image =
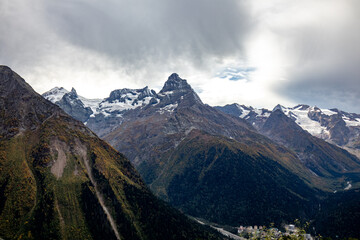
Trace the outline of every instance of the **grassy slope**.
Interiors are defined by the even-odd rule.
[[[0,165],[1,169],[0,180],[0,221],[1,237],[8,239],[18,238],[31,239],[115,239],[113,232],[107,222],[106,217],[96,197],[95,189],[88,177],[88,173],[84,165],[84,160],[79,148],[86,147],[86,155],[92,167],[92,172],[107,206],[116,222],[117,227],[122,239],[157,239],[161,238],[172,239],[218,239],[217,234],[204,231],[204,229],[157,199],[148,191],[141,179],[128,160],[103,141],[94,136],[90,137],[88,132],[67,123],[73,121],[65,117],[52,117],[36,131],[6,140],[1,141],[0,154]],[[50,167],[57,156],[52,149],[52,141],[55,139],[66,144],[71,147],[67,153],[67,160],[62,177],[58,179],[50,172]]]
[[[33,207],[35,203],[36,195],[36,182],[31,170],[29,167],[25,157],[26,153],[26,146],[22,138],[17,138],[7,142],[1,141],[0,144],[0,202],[0,228],[3,236],[13,236],[23,224],[27,224],[25,220],[29,213],[33,211]]]

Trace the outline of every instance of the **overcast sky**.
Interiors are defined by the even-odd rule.
[[[80,95],[90,98],[102,98],[108,96],[111,90],[122,88],[140,88],[147,86],[159,91],[169,75],[174,72],[186,79],[198,93],[204,102],[210,105],[222,105],[235,102],[256,107],[272,108],[279,103],[290,107],[302,103],[327,108],[336,108],[360,113],[360,0],[303,0],[299,1],[279,0],[91,0],[64,0],[60,1],[42,0],[0,0],[0,64],[7,65],[17,72],[40,93],[61,85],[69,90],[74,87]]]

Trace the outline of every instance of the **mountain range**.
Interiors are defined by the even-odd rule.
[[[219,223],[232,225],[245,224],[265,224],[291,221],[296,218],[313,219],[319,214],[319,203],[335,192],[358,188],[360,181],[360,161],[356,156],[348,152],[356,153],[358,132],[358,115],[335,110],[321,110],[304,105],[300,105],[294,108],[276,107],[272,111],[264,109],[260,110],[235,104],[222,107],[212,107],[204,104],[196,93],[187,82],[176,74],[172,74],[158,93],[146,87],[142,89],[121,89],[111,92],[109,97],[101,100],[88,100],[76,95],[76,90],[68,92],[61,88],[55,88],[42,95],[71,114],[71,109],[81,109],[85,113],[82,121],[97,134],[129,158],[154,193],[185,213]],[[78,101],[65,101],[72,94]]]
[[[127,159],[104,141],[100,139],[81,122],[72,118],[57,106],[48,101],[38,94],[17,74],[6,66],[0,66],[0,211],[0,238],[9,239],[224,239],[218,233],[195,222],[155,197],[149,190],[135,169]],[[76,93],[71,91],[67,100],[71,101]]]
[[[291,119],[304,130],[316,137],[324,140],[343,148],[359,157],[360,155],[360,114],[344,112],[335,108],[333,109],[321,109],[317,107],[312,107],[303,104],[292,107],[285,107],[281,105],[277,105],[273,110],[264,109],[259,109],[237,104],[230,104],[222,107],[218,106],[214,107],[220,110],[231,115],[244,119],[259,130],[261,129],[272,112],[277,109],[281,110],[285,115]]]

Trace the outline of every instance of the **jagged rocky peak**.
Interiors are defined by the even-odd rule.
[[[227,107],[236,108],[240,110],[245,110],[249,111],[254,110],[251,106],[246,106],[242,104],[241,105],[237,103],[233,103],[233,104],[224,105]]]
[[[45,96],[57,94],[65,94],[69,92],[69,91],[62,87],[55,87],[50,90],[44,93],[43,96]]]
[[[309,113],[310,111],[317,112],[322,112],[321,109],[316,106],[312,107],[309,109]]]
[[[194,105],[199,104],[203,105],[202,101],[185,79],[180,78],[178,74],[174,73],[170,75],[168,79],[165,83],[162,89],[159,93],[158,96],[161,101],[160,107],[163,105],[173,104],[182,102],[182,106],[196,106]]]
[[[43,97],[48,100],[52,102],[53,103],[55,103],[61,100],[61,99],[65,94],[69,93],[69,91],[62,87],[55,87],[50,90],[42,94]]]
[[[254,108],[243,105],[240,105],[236,103],[232,103],[234,104],[229,104],[222,107],[220,106],[218,106],[214,107],[226,113],[237,117],[244,118],[244,117],[249,115],[250,114],[257,114],[254,112]]]
[[[126,88],[122,89],[118,89],[111,92],[109,97],[105,100],[111,102],[112,102],[117,100],[121,102],[125,102],[127,100],[131,100],[135,98],[139,100],[141,100],[147,97],[152,97],[156,96],[156,92],[155,91],[148,88],[148,86],[144,87],[146,88],[138,89],[130,89]]]
[[[250,106],[240,105],[237,106],[243,108],[241,109],[250,110],[248,111],[254,110],[254,108]]]
[[[166,82],[165,82],[164,86],[160,92],[161,93],[172,91],[180,90],[181,91],[192,90],[191,86],[189,85],[185,79],[180,78],[178,74],[176,73],[172,73],[174,74],[171,74]]]
[[[284,108],[285,110],[285,107],[279,104],[277,105],[276,105],[272,111],[273,112],[277,111],[275,110],[280,110],[282,113]]]
[[[83,122],[87,121],[90,116],[93,112],[91,108],[84,105],[84,104],[79,97],[75,89],[73,88],[72,87],[71,91],[63,95],[63,96],[56,104],[62,108],[65,112],[72,116],[76,119]]]
[[[310,108],[310,106],[305,104],[300,104],[294,107],[293,108],[293,109],[302,110],[306,110]]]
[[[329,110],[337,113],[341,112],[338,110],[340,109],[335,108],[332,108]]]
[[[73,99],[78,98],[78,95],[75,89],[74,90],[73,86],[70,92],[65,94],[64,97],[65,95]]]

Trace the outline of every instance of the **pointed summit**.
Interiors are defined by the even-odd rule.
[[[180,78],[178,74],[174,73],[169,76],[169,77],[167,81],[165,82],[164,86],[158,95],[161,100],[161,105],[160,103],[159,107],[162,107],[169,104],[173,104],[177,103],[182,102],[183,106],[192,106],[196,104],[203,104],[201,100],[194,90],[192,88],[187,82],[187,80]]]
[[[181,79],[177,73],[172,73],[169,77],[169,79],[180,79],[181,81]]]
[[[72,87],[71,91],[63,95],[63,96],[56,104],[61,107],[64,111],[76,119],[82,122],[83,122],[87,121],[90,116],[93,112],[90,107],[86,107],[79,97],[75,89],[73,88]]]
[[[70,92],[65,95],[67,95],[71,98],[78,98],[78,95],[76,90],[74,90],[76,89],[72,87],[71,91]]]
[[[277,111],[275,110],[280,110],[281,112],[285,112],[283,110],[285,107],[279,104],[277,105],[276,105],[272,111],[273,112]]]
[[[43,97],[48,100],[52,102],[52,103],[56,103],[56,102],[61,100],[61,98],[66,94],[70,92],[62,87],[56,87],[42,94]]]
[[[192,90],[191,86],[189,85],[185,79],[180,78],[178,74],[176,73],[174,73],[170,75],[168,79],[165,83],[164,86],[160,92],[161,93],[171,91],[179,90],[181,91]]]

